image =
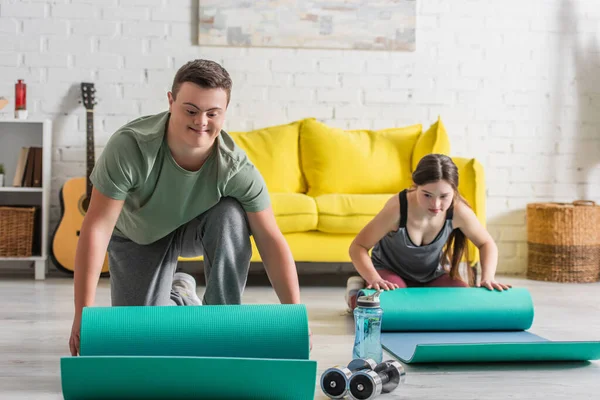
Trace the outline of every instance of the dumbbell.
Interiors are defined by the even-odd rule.
[[[388,393],[396,389],[399,384],[405,382],[406,375],[404,369],[400,363],[394,360],[389,360],[378,364],[372,371],[358,371],[352,375],[349,381],[348,393],[351,399],[356,400],[370,400],[382,393]]]
[[[328,369],[321,375],[321,388],[327,396],[333,399],[339,399],[343,398],[347,395],[348,383],[350,378],[354,372],[364,370],[374,370],[377,364],[374,360],[358,358],[353,360],[346,367],[340,366],[336,366]]]

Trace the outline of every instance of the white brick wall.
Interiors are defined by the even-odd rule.
[[[204,56],[222,63],[235,79],[227,130],[251,129],[312,116],[336,126],[351,128],[380,128],[418,123],[429,126],[440,114],[451,137],[453,155],[476,157],[486,169],[489,230],[500,245],[500,272],[523,273],[526,268],[525,206],[532,201],[570,201],[585,197],[600,202],[600,37],[598,26],[600,7],[597,0],[419,0],[416,53],[249,48],[201,48],[194,44],[196,9],[189,0],[0,0],[0,95],[12,98],[15,79],[24,78],[29,85],[28,104],[31,116],[52,118],[55,122],[53,161],[53,215],[57,219],[58,190],[67,177],[84,175],[85,114],[77,99],[81,80],[95,81],[99,103],[95,111],[96,156],[117,127],[142,113],[156,112],[166,107],[166,94],[176,69],[187,60]],[[12,114],[10,105],[0,114]]]

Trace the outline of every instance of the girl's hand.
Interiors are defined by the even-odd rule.
[[[373,288],[376,290],[392,290],[400,287],[398,285],[386,280],[379,278],[372,281],[368,282],[367,283],[367,287],[365,288],[369,289]]]
[[[505,284],[504,284],[496,282],[494,279],[482,279],[482,281],[477,286],[477,287],[481,287],[481,286],[485,287],[490,290],[494,290],[495,289],[500,291],[507,290],[513,286]]]

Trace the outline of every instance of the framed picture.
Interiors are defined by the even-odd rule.
[[[208,46],[310,48],[329,49],[356,49],[390,51],[414,51],[416,39],[416,0],[346,0],[342,1],[322,0],[313,1],[295,0],[199,0],[199,45]]]

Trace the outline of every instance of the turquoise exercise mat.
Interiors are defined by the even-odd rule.
[[[97,307],[85,308],[82,315],[80,354],[88,356],[110,355],[127,356],[186,356],[256,358],[309,359],[309,340],[307,311],[304,305],[250,305],[123,307]]]
[[[65,357],[61,361],[63,395],[65,400],[70,400],[175,399],[179,400],[196,399],[274,399],[304,400],[314,398],[317,366],[315,361],[297,360],[185,357],[100,356]]]
[[[534,312],[533,302],[529,292],[525,289],[515,287],[503,292],[497,291],[492,292],[484,288],[408,288],[382,292],[379,296],[384,313],[382,324],[382,331],[458,331],[525,330],[530,328],[533,322]],[[362,290],[367,294],[375,293],[375,290]]]
[[[458,362],[509,362],[526,361],[530,362],[553,361],[583,361],[600,359],[600,342],[583,341],[579,342],[558,341],[554,342],[525,331],[511,331],[479,332],[383,332],[382,337],[382,343],[384,348],[405,363]]]
[[[80,356],[61,358],[61,379],[65,399],[76,399],[231,398],[287,398],[291,399],[310,398],[314,396],[317,368],[315,361],[309,360],[309,336],[307,311],[304,305],[277,305],[174,306],[120,307],[92,307],[83,309],[80,338]]]
[[[577,342],[561,341],[554,342],[526,331],[533,324],[534,308],[530,294],[525,288],[514,288],[504,291],[490,291],[485,288],[408,288],[382,292],[380,296],[381,306],[384,312],[382,323],[382,346],[404,363],[452,362],[557,361],[582,361],[600,359],[600,341],[585,341]],[[362,290],[359,294],[371,294],[375,290]]]

